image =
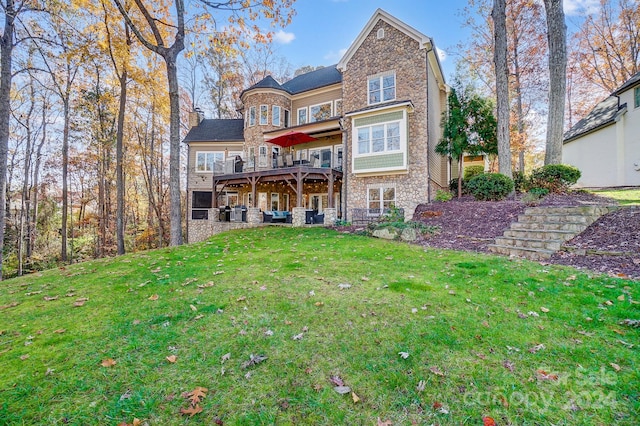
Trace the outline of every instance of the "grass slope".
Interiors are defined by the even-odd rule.
[[[604,190],[594,190],[593,192],[597,195],[612,198],[618,201],[619,204],[623,206],[640,206],[640,188],[624,188],[626,189]]]
[[[377,419],[395,424],[482,424],[482,416],[490,416],[499,424],[635,424],[640,415],[638,330],[618,323],[628,318],[638,319],[639,283],[579,273],[575,270],[486,255],[434,250],[339,233],[319,228],[300,230],[275,227],[222,234],[205,243],[85,263],[1,283],[0,295],[0,424],[71,424],[75,425],[132,423],[135,418],[152,425],[213,424],[376,424]],[[203,411],[190,418],[179,413],[190,405],[184,394],[198,386],[210,389],[199,405]],[[356,395],[337,393],[328,378],[337,374]],[[266,361],[243,369],[252,354],[268,356]],[[100,365],[107,358],[117,362],[112,368]],[[81,307],[73,304],[88,297]],[[173,354],[177,362],[166,361]]]

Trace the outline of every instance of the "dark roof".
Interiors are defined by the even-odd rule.
[[[315,89],[342,82],[342,75],[335,64],[330,66],[326,67],[300,75],[286,82],[282,86],[289,94],[296,94]]]
[[[199,125],[192,128],[188,133],[184,139],[185,143],[193,142],[240,141],[244,141],[244,123],[243,119],[203,119]]]
[[[612,94],[617,95],[618,95],[635,85],[639,83],[640,83],[640,72],[639,72],[635,74],[620,87]]]
[[[588,115],[576,123],[570,130],[565,133],[564,138],[565,143],[577,138],[582,135],[606,126],[612,124],[615,120],[616,116],[620,110],[626,107],[626,104],[619,106],[619,98],[616,96],[610,96],[596,105]]]
[[[266,88],[281,90],[286,90],[270,75],[268,75],[257,83],[246,89],[241,93],[241,97],[246,92],[253,89]]]

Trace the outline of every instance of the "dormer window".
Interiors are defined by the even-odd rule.
[[[368,105],[395,100],[396,96],[396,92],[395,73],[389,72],[369,77],[368,82]]]

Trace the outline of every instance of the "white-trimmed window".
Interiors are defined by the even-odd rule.
[[[334,101],[334,116],[341,116],[343,112],[342,109],[342,99],[338,99]]]
[[[635,108],[639,108],[640,106],[640,86],[634,89],[634,106]]]
[[[251,106],[249,109],[249,126],[254,126],[256,123],[256,110],[255,106]]]
[[[298,125],[302,125],[307,123],[307,108],[305,107],[303,108],[298,108],[297,113],[297,123]]]
[[[253,168],[255,165],[255,147],[249,147],[248,150],[248,156],[247,160],[248,166],[249,167]]]
[[[374,76],[368,77],[368,104],[375,104],[395,100],[396,96],[395,72],[388,72]]]
[[[384,209],[388,209],[395,206],[396,200],[396,195],[395,186],[381,185],[376,185],[372,186],[369,186],[367,190],[367,203],[370,214],[378,215],[383,213]]]
[[[278,211],[279,209],[279,193],[271,193],[271,210],[274,211]]]
[[[281,125],[281,119],[280,115],[281,111],[281,107],[279,106],[273,105],[272,108],[272,125],[275,126],[280,127]]]
[[[260,125],[267,125],[268,123],[268,105],[260,105],[260,122],[259,120]]]
[[[213,172],[217,164],[218,168],[224,160],[224,152],[196,152],[196,172]]]
[[[330,118],[332,114],[332,102],[326,102],[326,103],[310,106],[309,111],[309,123],[326,120]]]
[[[286,109],[284,111],[284,127],[286,128],[290,127],[290,111]]]
[[[400,136],[400,121],[384,123],[370,126],[360,127],[357,130],[357,154],[365,154],[398,151],[401,149]]]
[[[261,167],[267,167],[268,163],[267,151],[267,147],[266,145],[263,145],[259,146],[259,155],[258,166]]]

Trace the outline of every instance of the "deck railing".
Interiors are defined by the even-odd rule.
[[[214,162],[213,170],[214,174],[219,175],[236,174],[261,170],[280,169],[296,167],[302,166],[316,168],[332,168],[342,172],[343,162],[343,158],[341,153],[331,153],[331,155],[324,154],[310,157],[310,159],[295,160],[293,154],[279,154],[270,158],[264,157],[260,158],[256,156],[243,158],[239,156],[225,160]]]

